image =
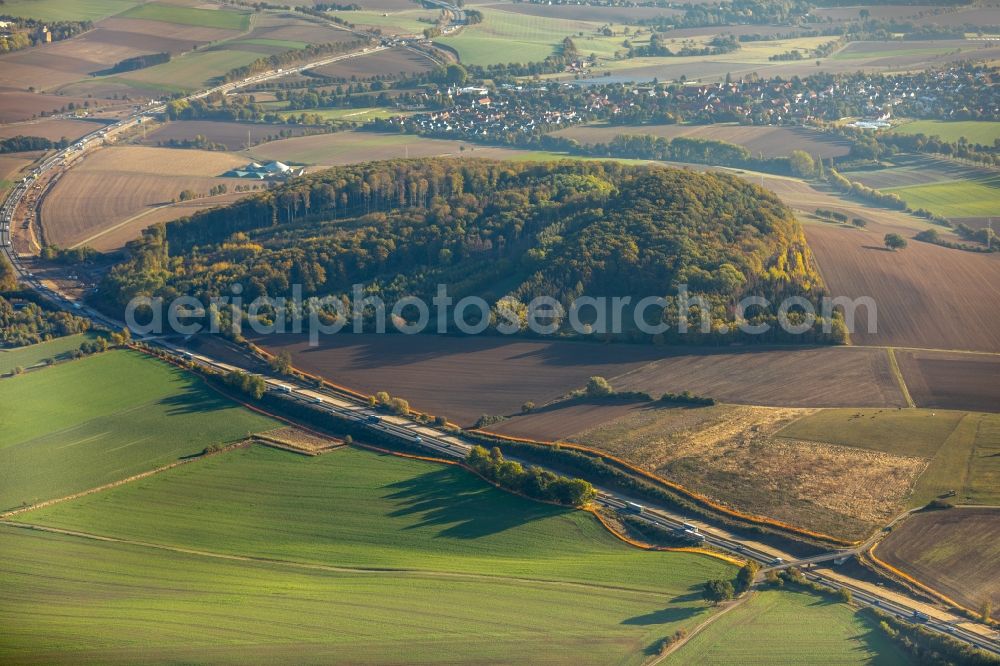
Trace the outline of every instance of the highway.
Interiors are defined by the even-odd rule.
[[[432,453],[445,458],[464,459],[474,444],[457,435],[403,417],[378,414],[352,397],[327,389],[319,389],[284,378],[264,376],[268,390],[280,396],[353,421],[367,428],[425,448]],[[12,246],[11,233],[17,207],[32,187],[36,187],[43,177],[77,152],[84,152],[114,135],[138,124],[146,114],[163,112],[165,104],[153,104],[113,124],[85,136],[71,146],[48,157],[37,166],[31,176],[11,190],[0,208],[0,246],[12,264],[21,282],[40,293],[58,306],[108,329],[121,330],[124,325],[57,291],[49,288],[28,271]],[[739,539],[722,528],[700,520],[694,521],[660,507],[638,505],[636,500],[599,487],[596,503],[669,530],[690,529],[703,544],[738,557],[756,560],[765,570],[796,565],[811,565],[857,554],[861,547],[834,551],[799,560],[774,548]],[[897,593],[890,593],[832,571],[810,568],[802,571],[808,579],[833,589],[848,588],[856,604],[876,607],[909,620],[916,619],[928,628],[945,634],[1000,656],[1000,645],[995,634],[988,636],[959,625],[968,621],[951,613],[935,609]],[[389,46],[374,46],[359,51],[333,56],[291,68],[279,69],[214,87],[182,99],[197,99],[218,92],[224,93],[314,67],[383,50]],[[184,349],[167,341],[151,338],[143,341],[204,367],[223,372],[244,369]],[[927,613],[927,617],[913,614],[919,609]]]

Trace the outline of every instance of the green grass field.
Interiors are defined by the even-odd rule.
[[[401,111],[391,108],[375,107],[373,108],[349,108],[315,109],[284,111],[279,113],[282,118],[297,117],[304,113],[308,115],[317,115],[327,120],[338,120],[351,121],[360,123],[375,119],[410,115],[414,112]],[[284,105],[283,101],[279,104]]]
[[[33,18],[45,21],[70,20],[68,21],[96,20],[120,13],[136,7],[139,3],[133,0],[88,0],[84,2],[79,0],[6,0],[0,9],[0,14]]]
[[[0,349],[0,375],[11,372],[15,367],[28,368],[42,363],[45,359],[66,360],[71,352],[78,349],[84,341],[96,337],[93,333],[88,333],[62,337],[33,345],[9,349]]]
[[[209,551],[349,567],[406,569],[581,582],[682,595],[691,591],[692,582],[734,572],[730,565],[708,556],[674,557],[630,548],[613,537],[589,514],[533,502],[493,489],[463,470],[350,448],[313,459],[262,447],[254,447],[214,457],[79,500],[22,514],[23,521]]]
[[[801,439],[881,451],[892,454],[930,458],[935,455],[965,415],[965,412],[927,409],[862,408],[842,408],[838,409],[825,409],[793,422],[779,432],[779,436],[795,439]]]
[[[593,22],[532,16],[482,7],[477,7],[484,15],[483,22],[466,28],[457,34],[439,38],[435,40],[458,51],[462,62],[481,65],[516,62],[523,63],[540,61],[552,54],[566,36],[573,37],[579,51],[586,56],[592,53],[605,57],[611,57],[615,50],[622,49],[623,36],[605,38],[594,35],[600,24]]]
[[[546,654],[552,663],[599,664],[639,664],[648,645],[680,626],[690,626],[684,603],[676,604],[663,595],[602,588],[456,577],[445,580],[434,576],[396,572],[349,573],[246,561],[241,562],[34,532],[0,525],[0,584],[5,602],[0,605],[0,661],[13,664],[31,660],[52,663],[341,663],[364,664],[415,663],[536,663]]]
[[[440,10],[415,9],[396,11],[356,11],[334,12],[332,15],[356,25],[371,26],[394,32],[421,35],[424,29],[434,26],[433,22],[440,16]],[[429,19],[432,23],[420,21],[421,18]]]
[[[721,616],[666,659],[665,664],[729,664],[773,666],[809,664],[813,666],[823,664],[841,666],[860,664],[883,666],[909,663],[903,654],[863,618],[846,605],[830,602],[805,593],[786,591],[762,591],[739,607]]]
[[[235,405],[209,389],[193,376],[133,352],[114,351],[0,380],[0,401],[6,406],[0,414],[0,509],[66,495],[109,483],[201,451],[208,445],[238,440],[250,433],[277,427],[278,423]]]
[[[1000,503],[1000,414],[924,409],[846,409],[825,409],[791,423],[779,432],[779,436],[880,451],[896,455],[913,456],[928,459],[927,467],[917,479],[909,503],[912,507],[921,506],[950,490],[956,490],[956,500],[963,503],[992,505]]]
[[[898,194],[912,208],[924,208],[944,217],[978,217],[1000,215],[1000,175],[973,181],[955,181],[886,189],[882,191]]]
[[[114,77],[119,80],[134,83],[140,87],[150,85],[172,90],[192,90],[201,88],[209,84],[213,78],[222,75],[235,68],[244,66],[261,57],[262,53],[240,50],[236,48],[226,48],[221,50],[199,51],[185,54],[166,63],[128,73],[126,76]]]
[[[247,12],[228,9],[203,9],[153,2],[136,6],[121,14],[121,17],[151,20],[187,25],[244,31],[249,28],[251,14]]]
[[[227,46],[234,46],[238,48],[242,44],[251,45],[273,47],[277,49],[288,50],[296,50],[305,48],[309,44],[305,42],[264,38],[249,38],[227,42]]]
[[[6,601],[0,607],[0,662],[33,651],[52,660],[277,661],[375,663],[496,663],[641,663],[652,644],[681,627],[692,628],[708,615],[698,589],[706,579],[734,576],[736,567],[706,555],[639,551],[612,537],[590,514],[531,501],[497,490],[461,469],[347,448],[314,459],[262,447],[235,450],[93,495],[21,515],[21,522],[58,526],[147,544],[96,541],[0,526],[0,581]]]
[[[916,120],[903,123],[893,128],[893,133],[908,134],[916,134],[921,133],[927,136],[938,136],[945,141],[956,142],[963,136],[968,142],[991,146],[1000,138],[1000,122],[990,121],[958,121]]]

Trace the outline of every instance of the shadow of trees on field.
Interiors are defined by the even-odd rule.
[[[420,520],[406,529],[426,528],[438,526],[442,527],[437,536],[449,538],[473,539],[503,532],[532,521],[565,513],[568,509],[532,502],[519,502],[517,507],[506,506],[498,507],[490,497],[487,489],[467,478],[462,478],[464,474],[451,469],[440,469],[388,485],[393,492],[386,497],[404,505],[389,514],[394,517],[409,516],[418,516]]]
[[[188,386],[179,393],[162,398],[158,403],[167,407],[167,414],[171,416],[180,415],[185,415],[230,409],[235,405],[232,401],[216,393],[203,390],[196,386]]]
[[[703,610],[694,604],[681,607],[668,607],[644,614],[625,619],[620,624],[632,626],[646,626],[671,623],[683,621],[689,619]]]

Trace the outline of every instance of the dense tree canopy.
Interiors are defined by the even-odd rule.
[[[107,306],[121,308],[134,295],[193,295],[203,299],[228,294],[231,285],[239,283],[245,303],[259,296],[292,296],[292,285],[301,285],[302,296],[348,296],[356,283],[389,302],[411,294],[429,300],[443,283],[455,299],[474,294],[494,304],[501,300],[516,311],[538,295],[552,296],[566,307],[579,296],[669,297],[682,285],[705,298],[711,312],[712,335],[733,319],[735,303],[745,295],[820,297],[821,287],[799,224],[774,195],[732,176],[607,162],[510,163],[481,160],[430,159],[373,163],[341,167],[300,178],[227,208],[209,211],[153,229],[129,247],[130,259],[113,269],[101,290]],[[755,311],[756,318],[773,319],[774,309]],[[689,313],[695,326],[701,321],[701,311]]]

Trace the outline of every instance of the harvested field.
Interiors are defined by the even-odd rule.
[[[878,558],[912,576],[923,583],[973,610],[978,610],[986,599],[992,600],[994,619],[1000,618],[1000,509],[955,508],[950,510],[922,512],[912,515],[899,525],[880,543],[875,552]]]
[[[144,141],[145,145],[156,145],[161,142],[165,143],[172,140],[180,141],[185,139],[192,140],[199,135],[206,137],[210,141],[226,145],[229,150],[238,151],[246,148],[248,137],[253,145],[280,138],[278,133],[283,131],[299,137],[311,129],[300,125],[191,120],[168,122],[148,133]]]
[[[963,26],[967,24],[979,27],[1000,25],[1000,8],[995,3],[991,6],[979,6],[971,5],[959,11],[952,12],[946,11],[940,14],[925,16],[913,22],[919,25],[924,24],[942,26]]]
[[[303,164],[319,164],[329,166],[343,165],[373,160],[383,160],[407,157],[458,156],[504,159],[530,158],[531,152],[514,149],[485,147],[454,140],[431,139],[409,135],[387,134],[359,131],[345,131],[321,136],[299,137],[275,141],[252,149],[249,154],[256,160],[275,160]]]
[[[178,202],[160,207],[147,207],[139,213],[109,227],[89,236],[86,244],[101,252],[108,252],[120,249],[129,241],[138,238],[142,230],[156,224],[168,222],[183,217],[189,216],[199,211],[229,205],[249,193],[231,193],[213,197],[208,197],[182,202]]]
[[[814,156],[829,158],[847,155],[850,149],[850,143],[804,128],[757,126],[741,126],[733,124],[700,125],[692,126],[674,124],[633,126],[601,125],[578,126],[556,131],[554,135],[574,139],[583,144],[606,143],[620,135],[649,135],[668,138],[684,137],[720,140],[744,146],[754,154],[763,153],[765,157],[787,156],[792,150],[802,150]]]
[[[721,405],[713,407],[636,410],[617,420],[576,435],[572,440],[606,451],[739,510],[776,519],[843,538],[862,538],[901,510],[913,482],[925,465],[924,459],[774,436],[786,425],[812,412],[807,409]]]
[[[15,153],[0,155],[0,183],[7,182],[19,179],[21,170],[33,163],[40,153]]]
[[[528,399],[541,405],[583,386],[592,375],[611,377],[636,368],[660,356],[662,352],[650,346],[511,340],[489,337],[462,337],[341,334],[322,338],[318,347],[310,347],[304,338],[296,336],[269,336],[256,342],[275,352],[289,350],[297,368],[325,377],[331,381],[369,394],[384,390],[409,400],[413,408],[445,416],[462,425],[470,425],[482,414],[516,414]]]
[[[305,20],[300,15],[290,12],[279,12],[265,14],[257,19],[253,30],[247,35],[247,39],[261,39],[312,44],[319,44],[349,41],[358,38],[348,31]]]
[[[995,324],[1000,316],[1000,256],[954,250],[926,243],[912,242],[901,252],[887,252],[882,240],[887,231],[906,232],[900,227],[872,223],[864,230],[819,223],[805,225],[806,236],[831,295],[853,298],[871,297],[877,305],[877,332],[868,333],[866,308],[860,308],[852,337],[854,343],[1000,352],[1000,331]],[[872,215],[861,214],[870,221]]]
[[[566,4],[537,4],[520,2],[511,4],[505,3],[489,4],[484,6],[490,8],[515,13],[548,18],[590,21],[612,24],[631,24],[638,20],[682,14],[682,10],[656,7],[624,7]]]
[[[213,185],[226,183],[231,187],[245,182],[235,179],[223,179],[216,177],[230,168],[246,164],[246,159],[226,153],[202,151],[127,146],[104,148],[85,158],[83,162],[66,173],[55,185],[42,204],[42,227],[47,241],[66,247],[81,243],[92,243],[103,232],[157,205],[171,202],[182,190],[189,189],[205,195]],[[140,217],[131,231],[133,237],[148,224]]]
[[[343,11],[334,13],[333,16],[363,28],[377,28],[385,35],[421,35],[423,30],[434,24],[441,17],[441,8],[426,9],[413,5],[409,9],[391,12],[377,11]]]
[[[435,67],[434,63],[424,56],[402,48],[394,48],[359,57],[350,58],[323,66],[310,71],[322,76],[338,79],[350,79],[354,77],[361,79],[377,76],[392,75],[405,76],[429,71]]]
[[[40,137],[55,141],[65,138],[71,141],[102,127],[106,124],[87,121],[56,119],[42,119],[40,120],[0,126],[0,140],[17,136],[25,136]]]
[[[834,21],[838,22],[853,21],[858,19],[858,12],[862,9],[867,9],[871,17],[877,19],[901,19],[914,16],[920,11],[921,7],[911,5],[902,4],[898,5],[874,5],[839,7],[823,7],[814,9],[810,13],[825,21],[828,17]]]
[[[55,112],[71,103],[81,105],[86,101],[94,102],[85,98],[25,92],[24,90],[30,83],[23,86],[7,87],[11,84],[3,82],[6,73],[4,60],[0,57],[0,76],[0,123],[11,123],[30,119],[42,113],[50,113]]]
[[[941,65],[958,60],[991,60],[1000,52],[1000,48],[986,43],[969,40],[923,40],[919,41],[866,42],[852,42],[833,56],[831,60],[849,60],[867,67],[881,67],[910,68],[921,66]]]
[[[675,350],[663,352],[664,357],[614,379],[613,384],[618,390],[641,390],[656,396],[666,392],[678,393],[685,390],[727,402],[762,405],[811,407],[834,406],[906,406],[891,370],[887,355],[883,350],[845,347],[812,348],[717,350]]]
[[[1000,356],[965,354],[919,350],[896,350],[895,356],[914,402],[919,406],[947,409],[968,409],[978,411],[1000,412]]]
[[[825,409],[795,421],[779,432],[777,436],[885,452],[889,454],[922,458],[928,464],[915,483],[908,501],[909,507],[920,507],[950,491],[954,491],[954,501],[965,504],[1000,504],[1000,456],[994,456],[1000,449],[1000,415],[994,414],[936,409],[852,409]]]
[[[344,334],[321,339],[319,347],[309,347],[305,339],[291,336],[268,337],[257,341],[273,351],[290,350],[297,366],[342,385],[368,393],[383,390],[408,399],[414,408],[445,416],[466,426],[482,415],[515,415],[528,400],[541,406],[586,383],[587,378],[596,374],[608,378],[618,390],[645,390],[655,395],[686,390],[726,401],[756,404],[810,406],[869,405],[904,406],[884,350],[841,348],[749,350],[742,352],[697,349],[673,350],[643,345],[605,345],[583,342],[511,340],[487,337],[459,337]],[[579,410],[562,408],[505,423],[509,432],[518,427],[523,434],[543,438],[572,433]]]
[[[569,401],[538,408],[529,415],[518,415],[500,423],[484,427],[488,431],[512,436],[545,441],[553,441],[566,439],[578,433],[617,419],[637,410],[656,409],[645,403],[608,403],[581,401]]]

